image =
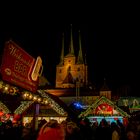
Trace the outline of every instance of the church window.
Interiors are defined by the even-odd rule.
[[[71,61],[72,60],[68,60],[69,64]]]
[[[63,71],[60,69],[59,72],[60,73]]]

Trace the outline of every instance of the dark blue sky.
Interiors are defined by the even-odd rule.
[[[81,29],[82,39],[82,43],[83,51],[87,53],[87,61],[89,69],[89,80],[94,83],[99,87],[103,82],[104,77],[105,77],[110,88],[115,89],[122,86],[127,85],[133,88],[134,94],[138,93],[139,91],[138,87],[140,83],[139,81],[140,77],[139,70],[140,72],[139,63],[140,58],[139,51],[140,42],[139,39],[139,29],[138,18],[135,17],[131,11],[128,14],[127,11],[118,14],[117,9],[112,12],[113,6],[110,12],[101,11],[100,15],[92,14],[87,14],[88,12],[84,14],[79,12],[73,13],[72,16],[77,16],[76,20],[67,14],[67,18],[64,13],[56,15],[56,11],[52,16],[48,14],[42,13],[37,10],[35,11],[30,10],[28,14],[29,8],[26,14],[23,12],[19,12],[20,6],[13,10],[6,13],[1,20],[0,33],[0,49],[1,53],[4,46],[4,42],[11,39],[24,49],[31,55],[34,57],[41,56],[43,60],[44,70],[44,74],[50,82],[54,84],[55,80],[55,67],[58,63],[61,49],[61,36],[63,31],[66,37],[65,40],[65,47],[68,47],[70,23],[73,23],[74,41],[75,50],[78,44],[77,39],[78,30]],[[52,15],[51,11],[48,12]]]

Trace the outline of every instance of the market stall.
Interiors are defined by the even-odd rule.
[[[106,119],[107,121],[107,122],[111,123],[112,122],[117,122],[115,121],[119,120],[123,123],[125,124],[127,123],[127,119],[131,116],[117,106],[110,100],[107,98],[103,96],[101,97],[95,101],[92,105],[88,107],[86,111],[82,112],[79,116],[79,118],[85,118],[85,117],[89,119],[91,123],[98,121],[96,122],[100,123],[102,119]]]

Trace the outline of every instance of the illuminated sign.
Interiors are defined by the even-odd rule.
[[[28,90],[32,92],[36,92],[38,85],[38,75],[40,74],[36,74],[39,72],[40,65],[42,65],[41,58],[38,58],[37,61],[31,56],[21,48],[15,43],[14,42],[10,40],[11,41],[6,42],[2,59],[2,62],[0,71],[2,75],[2,79],[16,85]],[[34,78],[32,78],[31,74],[34,75]]]
[[[136,111],[140,110],[140,98],[138,97],[131,97],[125,98],[127,97],[121,97],[118,101],[118,106],[122,106],[129,107],[130,112]]]
[[[109,105],[107,103],[103,103],[101,104],[97,107],[95,112],[97,113],[95,114],[103,114],[110,115],[108,114],[112,115],[113,113],[113,108]]]

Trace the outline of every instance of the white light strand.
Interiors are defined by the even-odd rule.
[[[54,110],[58,113],[62,115],[66,115],[67,114],[61,106],[47,95],[44,90],[38,90],[38,94],[39,92],[43,98],[43,99],[40,98],[38,101],[39,102],[42,100],[47,99],[45,102],[41,102],[44,103],[46,104],[48,102]],[[12,95],[16,95],[16,94],[19,90],[18,91],[17,87],[12,86],[8,84],[7,84],[1,80],[0,81],[0,89],[1,89],[3,93],[11,94]],[[26,110],[32,103],[33,103],[35,102],[31,100],[33,99],[29,99],[32,101],[23,101],[19,107],[13,112],[16,114],[20,114]],[[3,105],[3,108],[6,108],[4,109],[8,111],[5,112],[10,112],[6,106],[5,107]],[[29,92],[32,97],[34,95],[30,92]],[[12,93],[8,92],[11,91],[12,91]],[[22,93],[26,92],[28,91],[25,91]]]
[[[21,103],[19,107],[13,112],[16,114],[21,114],[28,108],[29,108],[30,105],[34,103],[34,101],[21,101]]]
[[[42,97],[47,98],[48,102],[49,103],[50,103],[52,108],[58,113],[62,115],[66,115],[67,114],[62,107],[61,108],[59,104],[58,104],[46,94],[44,90],[38,90],[38,91],[41,95]]]
[[[11,112],[0,100],[0,109],[2,109],[2,111],[6,114],[11,113]]]

